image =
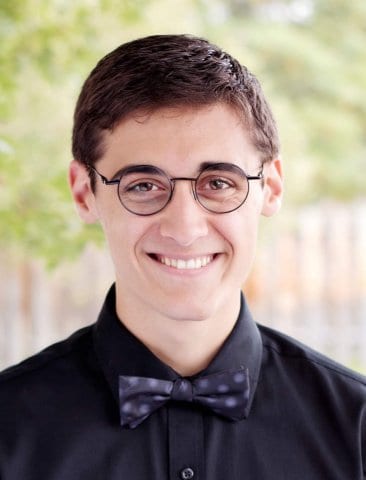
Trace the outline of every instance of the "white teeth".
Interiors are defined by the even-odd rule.
[[[185,260],[178,259],[177,262],[177,269],[185,269],[187,265],[187,262],[183,261]]]
[[[170,258],[161,256],[159,258],[160,262],[168,266],[178,269],[199,269],[209,264],[213,259],[213,255],[208,255],[202,257],[192,258],[187,260]]]
[[[196,263],[194,259],[190,259],[186,264],[186,268],[189,269],[197,268],[196,265]]]

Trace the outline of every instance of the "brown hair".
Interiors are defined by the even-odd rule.
[[[134,112],[143,111],[152,111],[160,107],[201,106],[222,102],[234,108],[249,130],[253,143],[261,154],[264,162],[276,157],[279,152],[279,143],[276,124],[259,82],[251,73],[234,58],[216,46],[203,39],[188,35],[153,35],[123,44],[100,60],[83,85],[75,110],[72,144],[72,151],[75,159],[85,164],[93,165],[103,154],[103,133],[114,129],[122,119]]]

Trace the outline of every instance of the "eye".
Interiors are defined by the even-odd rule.
[[[169,189],[169,185],[164,177],[154,176],[141,176],[134,174],[130,174],[122,177],[119,187],[120,191],[124,194],[133,195],[137,196],[138,195],[144,196],[147,195],[155,195],[164,192]]]
[[[159,187],[153,183],[149,182],[141,182],[131,185],[130,184],[126,190],[129,192],[147,192],[156,191],[160,188]]]
[[[231,189],[235,187],[235,185],[233,181],[226,177],[221,175],[215,175],[209,174],[211,175],[207,175],[200,179],[198,186],[198,189],[207,193],[217,191],[221,191]]]
[[[222,178],[216,178],[209,180],[207,183],[207,188],[209,188],[213,190],[220,190],[229,188],[232,186],[230,182],[229,181]]]

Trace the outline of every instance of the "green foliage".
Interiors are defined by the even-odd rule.
[[[70,137],[73,109],[81,83],[99,58],[122,42],[147,34],[166,32],[188,32],[208,37],[231,52],[256,73],[263,84],[280,126],[287,181],[288,204],[310,202],[326,197],[349,199],[365,194],[366,122],[366,46],[365,42],[366,4],[363,0],[296,0],[80,0],[76,3],[69,0],[0,0],[0,248],[44,257],[51,264],[76,255],[88,239],[102,241],[98,227],[83,228],[75,214],[68,191],[66,176],[70,155]]]

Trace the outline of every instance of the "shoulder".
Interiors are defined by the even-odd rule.
[[[16,445],[19,438],[33,439],[37,443],[44,433],[51,430],[62,431],[62,425],[69,429],[74,428],[75,422],[80,420],[83,412],[88,416],[99,400],[98,392],[105,383],[97,360],[93,343],[93,327],[85,327],[75,333],[65,340],[54,344],[22,362],[3,371],[0,375],[0,461],[9,445]],[[85,403],[87,398],[96,399]]]
[[[77,331],[66,339],[49,346],[38,353],[17,364],[6,369],[0,373],[0,400],[3,393],[14,388],[18,385],[41,382],[54,375],[62,375],[63,371],[68,370],[76,369],[81,359],[86,357],[92,346],[92,326],[88,326]]]
[[[309,438],[324,451],[329,447],[331,456],[338,448],[339,455],[349,452],[350,447],[362,460],[366,472],[366,378],[298,341],[288,336],[267,327],[258,325],[263,345],[262,367],[258,384],[260,394],[260,401],[278,415],[282,422],[288,421],[296,430],[297,438]]]
[[[353,388],[360,391],[366,399],[366,377],[348,368],[320,353],[300,342],[286,335],[268,327],[261,325],[257,325],[262,336],[263,348],[268,361],[277,364],[279,368],[300,374],[302,381],[310,380],[316,384],[318,379],[318,381],[328,383],[329,387],[333,384],[345,385],[348,389]]]

